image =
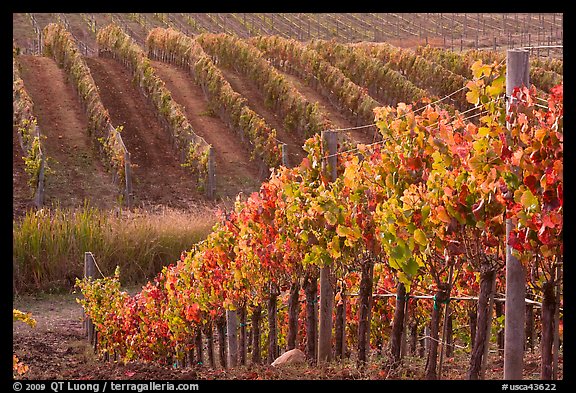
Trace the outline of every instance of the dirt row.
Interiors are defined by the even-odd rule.
[[[87,199],[92,205],[106,209],[114,207],[118,202],[118,187],[112,183],[112,179],[86,130],[87,120],[74,91],[63,72],[51,58],[21,55],[23,80],[35,104],[35,111],[44,140],[45,148],[53,172],[46,186],[46,201],[47,205],[80,206]],[[153,106],[132,83],[132,77],[127,69],[115,60],[97,57],[87,57],[86,61],[90,68],[104,104],[110,114],[113,124],[123,126],[123,139],[131,155],[133,165],[135,205],[142,207],[160,205],[186,209],[197,205],[197,201],[205,199],[190,173],[180,165],[178,155],[171,146],[168,134],[156,116]],[[222,200],[233,200],[239,192],[248,194],[258,189],[260,184],[268,175],[257,162],[250,159],[249,147],[241,144],[237,135],[212,113],[201,89],[194,83],[186,72],[175,66],[155,61],[153,65],[172,93],[175,101],[182,105],[188,118],[196,132],[216,149],[216,179],[217,197]],[[286,131],[281,118],[266,106],[263,95],[251,81],[231,69],[221,68],[222,72],[234,89],[246,97],[251,108],[257,111],[277,131],[279,140],[287,144],[289,166],[297,165],[305,155],[302,147],[305,137]],[[328,100],[295,76],[282,73],[309,101],[318,103],[321,111],[340,129],[355,126],[333,107]],[[22,211],[29,200],[20,189],[14,196],[14,210]],[[351,136],[359,142],[370,143],[371,137],[362,132],[354,132]],[[13,137],[15,169],[20,167],[17,139]],[[15,173],[15,185],[19,174]]]
[[[106,169],[93,145],[93,141],[87,132],[87,118],[71,85],[66,79],[65,74],[52,59],[40,56],[23,56],[19,56],[24,84],[34,103],[34,112],[43,138],[42,143],[44,153],[49,157],[48,165],[51,170],[47,175],[45,187],[45,204],[49,206],[58,205],[62,207],[81,206],[87,199],[93,206],[105,209],[112,208],[117,202],[117,188],[112,182],[112,176]],[[14,153],[14,163],[20,158]],[[12,140],[19,148],[18,139]]]

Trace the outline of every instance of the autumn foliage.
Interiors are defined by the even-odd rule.
[[[505,219],[512,218],[515,224],[509,240],[519,258],[529,270],[537,258],[540,269],[549,269],[563,257],[563,105],[562,84],[552,89],[544,109],[534,87],[517,88],[508,111],[504,97],[504,70],[500,65],[475,62],[472,67],[473,78],[468,85],[467,100],[479,110],[473,123],[457,113],[453,116],[439,106],[428,106],[417,112],[408,104],[374,108],[374,119],[383,139],[372,145],[358,145],[357,150],[338,154],[337,180],[333,182],[323,173],[324,150],[318,134],[304,144],[308,155],[296,168],[276,168],[262,188],[245,199],[239,197],[232,211],[222,212],[221,220],[205,240],[183,254],[180,260],[166,267],[136,295],[131,297],[120,289],[119,276],[96,280],[85,279],[78,282],[84,296],[81,302],[88,316],[94,321],[100,337],[100,351],[119,354],[123,360],[141,359],[163,361],[182,358],[186,350],[193,347],[193,331],[223,316],[224,311],[266,304],[274,288],[284,293],[311,269],[331,265],[337,282],[345,283],[347,293],[357,291],[359,265],[363,258],[374,258],[376,286],[392,289],[398,279],[409,289],[418,282],[436,290],[445,280],[448,265],[456,262],[462,271],[453,292],[468,293],[478,287],[472,264],[479,254],[504,259]],[[347,328],[353,329],[356,323],[353,314]],[[379,313],[391,313],[381,304]],[[261,40],[260,45],[273,45]]]

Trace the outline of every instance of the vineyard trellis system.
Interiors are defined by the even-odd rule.
[[[441,379],[444,350],[449,346],[450,299],[461,298],[465,288],[478,292],[474,323],[475,331],[467,378],[482,378],[482,365],[487,359],[493,305],[497,286],[506,285],[506,303],[512,302],[510,270],[502,277],[503,262],[520,265],[518,306],[505,307],[504,350],[505,378],[521,378],[524,337],[523,313],[519,319],[507,314],[535,304],[524,295],[527,279],[532,289],[541,293],[542,351],[542,379],[554,379],[559,349],[559,315],[561,307],[562,220],[563,188],[563,117],[562,86],[553,87],[542,106],[534,88],[526,87],[528,68],[521,70],[522,79],[506,79],[515,67],[509,59],[504,75],[502,64],[474,62],[466,96],[468,102],[483,109],[479,124],[467,123],[460,113],[452,114],[431,105],[414,112],[408,104],[374,108],[375,122],[383,139],[370,145],[359,145],[351,151],[337,151],[328,142],[338,131],[324,131],[305,142],[308,155],[296,168],[279,167],[257,193],[237,201],[233,209],[225,212],[207,239],[184,253],[178,262],[166,267],[134,297],[120,290],[118,269],[112,277],[77,281],[85,299],[80,301],[98,331],[98,352],[126,361],[137,359],[185,365],[192,350],[200,351],[198,337],[217,327],[221,365],[228,367],[246,363],[246,323],[251,320],[253,362],[261,362],[261,334],[266,334],[268,363],[274,360],[280,345],[279,333],[291,337],[290,346],[297,345],[293,337],[305,337],[306,355],[311,362],[333,361],[333,329],[338,333],[336,350],[342,357],[346,330],[355,327],[358,364],[368,363],[371,331],[382,328],[371,318],[388,306],[373,301],[378,284],[395,290],[396,313],[392,320],[391,343],[398,343],[408,321],[416,320],[432,299],[429,329],[424,335],[429,340],[425,379]],[[412,286],[436,290],[431,300],[411,294]],[[391,345],[388,366],[397,367],[398,345]],[[289,294],[288,314],[277,305]],[[305,295],[306,309],[298,307],[301,288]],[[267,309],[267,327],[262,331],[263,309]],[[357,302],[346,300],[358,291]],[[358,320],[345,320],[349,315],[358,315]],[[286,319],[304,323],[279,323]],[[524,279],[524,268],[531,274]],[[508,104],[502,105],[505,92]]]

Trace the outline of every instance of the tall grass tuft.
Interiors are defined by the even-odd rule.
[[[93,253],[101,273],[106,276],[113,274],[115,267],[120,266],[124,284],[128,285],[142,283],[151,278],[161,270],[162,266],[172,263],[179,259],[182,251],[190,249],[193,244],[205,238],[216,221],[216,215],[205,207],[193,212],[186,212],[165,208],[156,212],[138,211],[103,211],[85,204],[81,209],[65,209],[57,207],[51,209],[29,210],[23,218],[13,221],[13,287],[15,293],[46,292],[70,290],[74,285],[76,277],[82,277],[84,266],[84,253],[88,251]]]

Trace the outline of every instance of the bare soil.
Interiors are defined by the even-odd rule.
[[[233,198],[240,192],[249,195],[260,188],[261,183],[269,173],[255,161],[250,159],[250,152],[247,147],[239,143],[240,137],[232,130],[216,115],[211,113],[208,103],[204,96],[202,89],[194,83],[189,74],[184,70],[176,66],[157,61],[151,61],[157,74],[166,84],[176,102],[183,106],[185,114],[195,132],[215,148],[216,184],[217,195],[224,198]]]
[[[59,204],[60,207],[81,207],[86,199],[92,206],[106,209],[111,208],[117,204],[118,187],[112,183],[112,174],[107,171],[87,130],[87,119],[72,85],[67,80],[64,72],[52,58],[40,56],[22,56],[18,57],[22,67],[22,77],[25,87],[34,103],[34,113],[37,118],[41,134],[46,137],[42,140],[43,151],[48,157],[48,165],[54,173],[47,175],[45,189],[45,204],[49,206]]]
[[[14,322],[12,329],[14,354],[24,363],[29,366],[29,372],[18,378],[34,380],[61,379],[73,380],[96,379],[119,380],[131,379],[136,380],[272,380],[276,379],[291,380],[312,380],[325,379],[348,380],[384,380],[391,379],[414,380],[423,379],[426,357],[408,356],[404,358],[402,366],[394,370],[384,365],[382,358],[374,352],[369,362],[363,369],[359,369],[353,360],[347,359],[340,363],[336,362],[321,366],[312,366],[304,364],[274,368],[268,365],[256,365],[250,364],[232,369],[214,368],[198,365],[180,368],[153,363],[131,362],[125,365],[121,362],[105,361],[95,353],[84,334],[81,306],[76,303],[77,294],[65,294],[28,296],[17,297],[13,302],[13,307],[25,312],[31,312],[38,325],[32,328],[22,322]],[[469,354],[457,350],[453,358],[444,358],[443,379],[452,380],[465,379],[469,361]],[[492,344],[486,372],[486,379],[503,379],[503,357],[495,353],[495,343]],[[539,379],[540,357],[537,349],[534,353],[526,352],[524,359],[524,379],[529,380]],[[561,352],[559,363],[559,379],[563,379],[563,356]],[[218,363],[217,346],[215,343],[216,361]]]
[[[26,14],[22,13],[13,13],[13,36],[14,40],[18,46],[24,48],[31,47],[33,42],[37,37],[35,32],[30,18]]]
[[[86,61],[98,88],[103,103],[109,112],[113,126],[123,126],[122,137],[131,156],[133,167],[133,181],[134,205],[144,207],[160,205],[184,209],[196,206],[196,201],[205,199],[202,193],[198,191],[198,185],[190,171],[180,165],[179,154],[172,146],[169,135],[155,114],[156,110],[140,90],[132,84],[132,75],[122,64],[113,59],[97,57],[87,57]]]

